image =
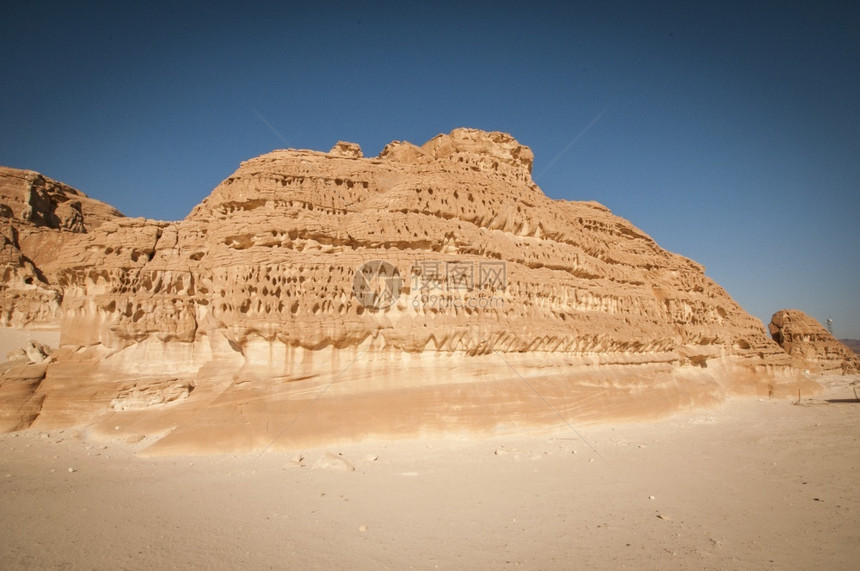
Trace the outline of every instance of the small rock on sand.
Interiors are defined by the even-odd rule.
[[[336,455],[330,452],[325,452],[312,467],[317,468],[338,470],[351,472],[355,470],[355,467],[348,461],[344,458],[338,455]]]
[[[305,458],[302,454],[295,454],[291,459],[287,466],[301,468],[305,466],[304,462]]]

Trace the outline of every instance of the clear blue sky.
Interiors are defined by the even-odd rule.
[[[689,2],[455,3],[273,2],[264,4],[184,3],[18,2],[4,8],[0,23],[1,116],[0,165],[36,170],[72,185],[130,215],[179,220],[244,160],[284,146],[328,150],[337,139],[358,142],[369,156],[394,139],[418,143],[459,126],[506,131],[535,151],[535,180],[551,198],[600,201],[647,232],[664,247],[698,261],[743,306],[766,323],[775,310],[794,306],[823,321],[832,316],[838,336],[860,338],[860,10],[856,2]]]

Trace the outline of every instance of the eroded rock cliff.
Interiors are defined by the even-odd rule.
[[[393,141],[375,158],[365,158],[356,144],[340,142],[328,153],[281,149],[243,163],[180,223],[114,218],[63,243],[62,253],[44,264],[62,298],[61,346],[31,398],[34,426],[68,426],[86,419],[96,431],[163,436],[150,450],[163,452],[245,450],[375,436],[494,431],[662,413],[684,406],[716,402],[729,392],[793,393],[801,381],[784,351],[768,337],[763,325],[744,311],[695,262],[663,250],[643,232],[597,203],[550,200],[531,179],[532,151],[506,134],[461,128],[419,146]]]

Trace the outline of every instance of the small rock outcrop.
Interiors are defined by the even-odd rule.
[[[860,357],[860,339],[848,339],[844,338],[839,340],[856,354]]]
[[[834,374],[849,374],[860,373],[860,357],[844,344],[833,336],[821,323],[798,309],[785,309],[777,312],[772,316],[769,326],[769,331],[772,337],[786,352],[793,360],[796,367],[815,373]]]
[[[333,157],[354,158],[363,158],[363,154],[359,144],[341,141],[338,141],[329,152],[329,155]]]
[[[31,364],[38,364],[48,362],[53,351],[53,348],[34,340],[30,340],[25,346],[12,350],[6,357],[7,361],[22,361]]]

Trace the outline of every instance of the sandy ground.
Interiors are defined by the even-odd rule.
[[[860,408],[844,378],[831,378],[828,392],[797,404],[784,400],[734,399],[715,409],[690,412],[654,422],[565,428],[551,434],[510,436],[486,440],[371,442],[292,453],[267,452],[262,455],[151,458],[134,454],[144,443],[90,442],[84,429],[47,433],[27,432],[0,436],[0,569],[49,568],[136,569],[153,568],[548,569],[592,568],[679,569],[857,569],[860,556]]]

